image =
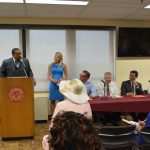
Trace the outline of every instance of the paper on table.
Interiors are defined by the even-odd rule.
[[[129,121],[125,119],[123,119],[121,120],[129,124],[137,126],[135,125],[138,125],[138,123],[134,121]]]
[[[138,98],[142,98],[147,96],[141,95],[134,95],[131,97]]]

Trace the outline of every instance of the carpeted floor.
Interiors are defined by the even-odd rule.
[[[43,150],[42,147],[41,143],[42,139],[45,134],[48,134],[48,129],[49,123],[35,123],[35,134],[34,139],[28,139],[26,138],[18,140],[11,139],[7,140],[3,140],[2,143],[0,140],[0,150]]]
[[[29,139],[25,138],[17,140],[12,139],[10,140],[4,140],[1,142],[0,140],[0,150],[43,150],[42,148],[42,144],[41,144],[43,136],[47,134],[48,134],[48,129],[50,122],[46,123],[35,123],[35,134],[34,139]],[[126,116],[127,121],[132,119],[128,116]],[[124,125],[124,123],[122,122],[123,124],[121,125]]]

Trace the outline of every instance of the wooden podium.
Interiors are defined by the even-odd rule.
[[[33,78],[0,78],[0,137],[4,138],[23,137],[33,137],[34,135],[34,105],[33,86]]]

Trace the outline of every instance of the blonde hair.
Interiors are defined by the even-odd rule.
[[[61,52],[56,52],[55,55],[56,56],[57,54],[60,59],[60,63],[64,62],[63,61],[63,56]]]

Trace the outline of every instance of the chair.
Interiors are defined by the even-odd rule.
[[[145,143],[141,145],[136,144],[137,150],[150,150],[150,126],[146,126],[142,128],[140,134],[142,137]]]
[[[132,150],[133,145],[134,135],[135,126],[130,125],[128,126],[105,126],[101,128],[100,127],[99,136],[100,136],[100,140],[105,150]]]

